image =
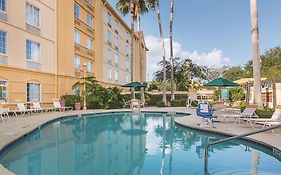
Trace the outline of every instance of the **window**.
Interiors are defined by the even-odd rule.
[[[7,36],[6,32],[2,31],[0,31],[0,54],[6,54],[7,41],[6,34]]]
[[[40,44],[36,42],[34,42],[30,40],[26,40],[26,59],[29,60],[37,62],[39,62],[40,56]]]
[[[27,23],[34,26],[39,27],[39,9],[36,7],[27,3],[26,4],[26,23]]]
[[[129,42],[129,33],[127,31],[125,36],[126,38],[126,42]]]
[[[0,0],[0,11],[6,12],[6,0]]]
[[[87,14],[87,25],[91,27],[93,26],[93,17],[91,15]]]
[[[115,70],[115,81],[118,81],[119,77],[119,71]]]
[[[113,62],[112,61],[112,53],[111,49],[108,49],[107,54],[107,58],[109,63]]]
[[[38,83],[27,83],[27,101],[29,102],[34,100],[39,101],[40,101],[40,84]]]
[[[111,68],[108,68],[107,73],[107,77],[108,79],[112,79],[112,72]]]
[[[87,62],[87,70],[88,72],[92,72],[93,71],[92,68],[93,66],[93,62],[89,60]]]
[[[119,38],[117,36],[115,39],[115,46],[118,50],[119,46]]]
[[[115,53],[115,64],[118,65],[119,63],[119,55]]]
[[[111,43],[112,39],[112,34],[108,29],[108,43]]]
[[[92,4],[92,0],[86,0],[88,4],[89,3],[91,6]]]
[[[80,44],[80,32],[76,30],[75,29],[74,39],[75,43]]]
[[[112,15],[108,12],[107,16],[108,18],[108,25],[110,25],[111,27],[112,21]]]
[[[129,77],[130,76],[126,75],[126,83],[129,83]]]
[[[129,57],[129,49],[127,45],[125,50],[126,54],[126,57]]]
[[[80,6],[76,3],[75,2],[74,9],[74,13],[75,17],[80,18]]]
[[[3,101],[7,102],[7,81],[3,80],[0,80],[0,100]]]
[[[129,60],[126,60],[125,63],[125,67],[128,71],[129,67]]]
[[[80,68],[80,57],[79,56],[75,56],[74,61],[74,65],[75,69],[79,70]]]
[[[89,37],[87,37],[87,48],[91,50],[93,50],[93,39]]]
[[[74,90],[74,95],[79,96],[80,96],[80,85],[76,85],[75,87],[74,85],[73,92]]]
[[[119,27],[119,23],[116,19],[115,22],[115,31],[119,32],[118,31]]]

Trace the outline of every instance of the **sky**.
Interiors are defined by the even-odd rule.
[[[242,65],[251,59],[252,52],[251,45],[251,30],[250,7],[250,0],[175,0],[174,15],[173,37],[174,49],[174,55],[182,59],[186,58],[190,58],[196,63],[203,66],[212,66],[219,67],[225,65],[231,66]],[[281,45],[281,0],[258,0],[259,15],[260,48],[261,54],[273,47]],[[144,32],[146,44],[149,50],[147,54],[147,74],[150,81],[153,77],[153,72],[160,69],[156,64],[162,59],[158,25],[157,18],[157,11],[152,11],[141,16],[141,27]],[[162,24],[164,32],[165,43],[167,58],[169,58],[169,30],[170,0],[160,0]],[[110,3],[115,7],[117,0],[110,0]],[[129,16],[126,16],[125,19],[130,25]]]

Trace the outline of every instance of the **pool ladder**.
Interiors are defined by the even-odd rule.
[[[204,171],[206,175],[210,174],[208,172],[208,162],[209,148],[210,146],[218,144],[224,142],[236,139],[238,139],[248,136],[253,135],[259,133],[260,133],[271,130],[276,129],[280,127],[281,127],[281,124],[276,125],[271,127],[265,128],[258,130],[243,134],[227,138],[218,140],[207,144],[205,147],[205,154],[204,167]]]

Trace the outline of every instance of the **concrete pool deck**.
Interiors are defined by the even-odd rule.
[[[72,115],[76,115],[97,113],[102,112],[127,111],[131,111],[130,109],[126,110],[122,109],[123,110],[98,110],[76,111],[56,112],[52,112],[34,115],[26,115],[22,117],[11,117],[11,121],[9,123],[6,119],[6,123],[0,123],[0,150],[4,148],[8,144],[37,128],[43,124],[47,122],[55,119]],[[142,111],[169,112],[189,113],[190,115],[186,117],[177,118],[175,122],[183,126],[205,131],[209,132],[213,132],[228,135],[238,135],[253,131],[253,130],[249,124],[242,124],[239,126],[235,124],[231,123],[219,122],[221,123],[215,123],[216,128],[206,127],[200,127],[197,125],[203,121],[200,118],[196,116],[196,110],[191,108],[180,107],[174,108],[176,107],[165,108],[150,107],[142,109]],[[247,137],[248,138],[255,141],[268,146],[275,148],[275,154],[281,155],[281,135],[273,135],[272,131],[268,131],[268,132],[257,134]],[[11,175],[13,174],[0,165],[0,175]],[[277,132],[280,133],[281,129]]]

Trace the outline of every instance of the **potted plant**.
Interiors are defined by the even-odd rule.
[[[76,111],[77,110],[81,110],[81,102],[79,101],[74,103],[76,104],[74,106]]]

